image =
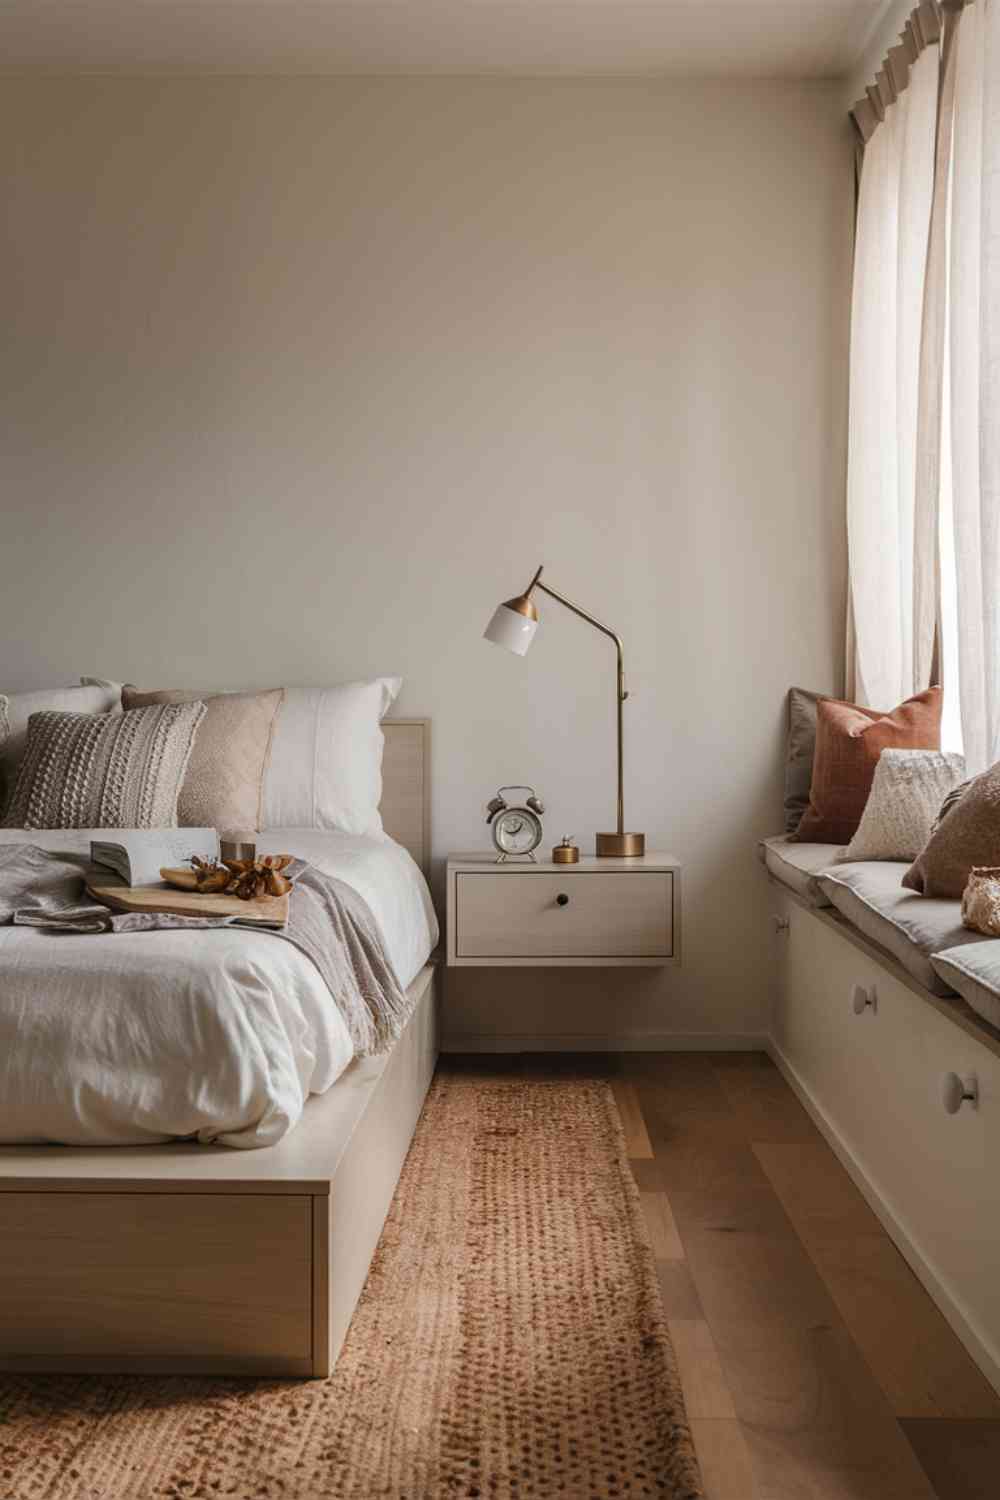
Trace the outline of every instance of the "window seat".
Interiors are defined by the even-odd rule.
[[[834,865],[811,876],[828,899],[835,895],[841,905],[816,906],[799,888],[802,874],[782,877],[787,859],[766,862],[772,897],[770,1053],[862,1191],[896,1244],[995,1389],[1000,1393],[1000,1197],[995,1184],[1000,1127],[1000,941],[961,929],[959,902],[930,902],[900,888],[901,864]],[[956,1079],[974,1095],[952,1115]],[[934,990],[916,978],[917,970],[934,975]],[[941,910],[916,913],[918,902]]]
[[[813,907],[825,907],[832,904],[821,888],[817,876],[830,866],[838,851],[835,846],[828,844],[797,842],[786,834],[762,840],[757,847],[758,856],[773,877],[785,885]]]
[[[761,841],[757,852],[772,877],[813,909],[832,909],[889,958],[894,959],[921,988],[938,997],[960,996],[991,1028],[1000,1028],[1000,939],[987,937],[962,926],[959,901],[924,897],[901,886],[907,862],[875,861],[834,864],[838,848],[829,844],[795,843],[787,834]]]

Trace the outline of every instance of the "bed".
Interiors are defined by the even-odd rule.
[[[352,1061],[345,1029],[309,960],[288,944],[262,933],[199,932],[195,941],[174,933],[57,938],[82,947],[79,992],[55,996],[33,1021],[45,1029],[47,1066],[58,1080],[62,1047],[68,1068],[73,1004],[99,1025],[115,1026],[115,971],[124,942],[164,947],[147,1028],[139,1031],[138,1065],[156,1036],[167,1062],[160,1071],[135,1069],[148,1086],[138,1109],[134,1089],[49,1088],[29,1067],[3,1073],[6,1133],[27,1143],[0,1145],[0,1367],[10,1370],[119,1371],[319,1376],[328,1372],[345,1336],[437,1058],[435,971],[427,955],[437,931],[424,880],[428,857],[429,725],[422,720],[387,720],[381,810],[388,841],[304,831],[260,835],[264,851],[287,848],[355,885],[374,910],[389,956],[414,1006],[404,1034],[386,1056]],[[5,929],[0,944],[17,945],[0,1002],[0,1048],[28,993],[44,994],[50,941]],[[192,1063],[190,1025],[156,1027],[156,1017],[175,1013],[195,1017],[227,1060],[209,1091]],[[218,968],[217,995],[198,990],[206,943]],[[64,849],[67,835],[17,835]],[[88,1056],[101,1058],[101,1034],[87,1036]],[[40,1137],[76,1145],[31,1144]]]

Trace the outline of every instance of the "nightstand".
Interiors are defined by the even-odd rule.
[[[671,855],[654,853],[633,859],[582,857],[576,865],[555,864],[550,860],[497,863],[491,853],[452,856],[447,863],[447,965],[458,967],[596,967],[663,966],[680,962],[680,865]]]

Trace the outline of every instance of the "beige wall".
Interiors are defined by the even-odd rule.
[[[672,972],[465,976],[451,991],[452,1029],[632,1036],[756,1033],[762,1028],[768,895],[751,843],[779,826],[782,695],[790,682],[834,689],[840,681],[843,593],[843,400],[851,162],[838,85],[452,80],[6,80],[0,99],[2,190],[10,231],[2,248],[2,687],[27,687],[99,672],[149,685],[314,683],[385,671],[407,676],[401,710],[433,717],[435,854],[484,844],[482,805],[499,783],[527,779],[548,802],[547,842],[613,825],[613,654],[608,643],[552,604],[530,657],[520,662],[479,639],[493,603],[523,586],[543,558],[556,585],[602,614],[624,635],[632,698],[627,707],[627,823],[685,860],[685,966]]]

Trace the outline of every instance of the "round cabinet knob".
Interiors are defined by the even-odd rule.
[[[852,991],[852,1008],[855,1015],[861,1016],[869,1007],[873,1013],[877,1010],[877,997],[874,985],[870,990],[860,984],[854,984]]]
[[[978,1107],[979,1092],[977,1076],[973,1075],[961,1077],[952,1071],[943,1076],[941,1084],[941,1095],[944,1108],[949,1115],[957,1114],[964,1102],[970,1102],[974,1109]]]
[[[557,905],[564,907],[569,904],[570,898],[568,894],[564,893],[559,893],[556,898]]]

